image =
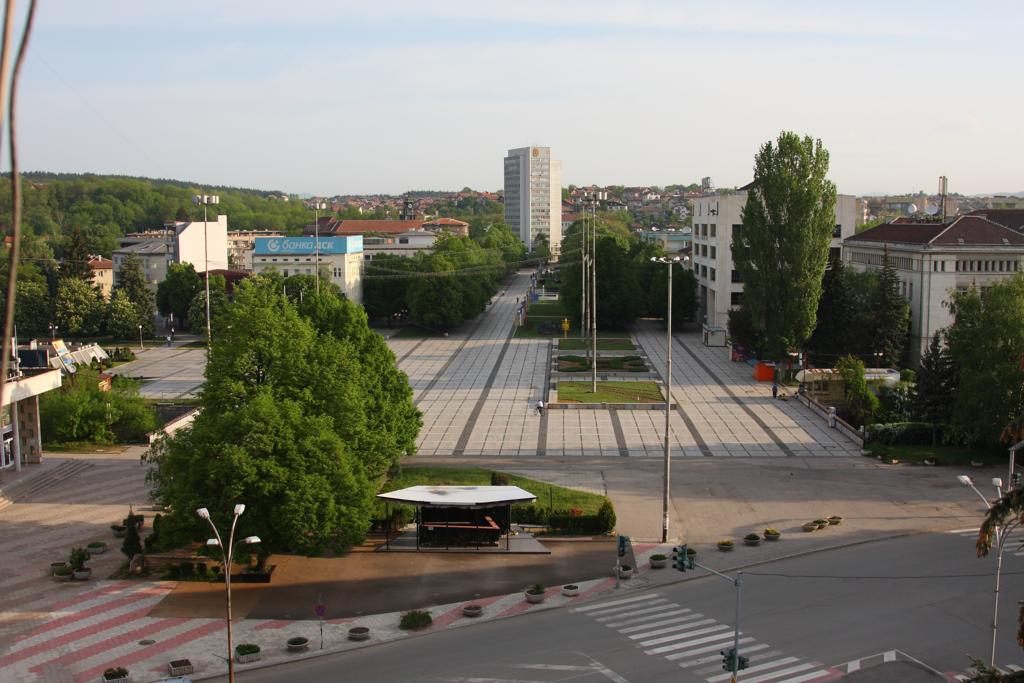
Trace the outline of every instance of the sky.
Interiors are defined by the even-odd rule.
[[[309,194],[399,193],[414,189],[501,189],[506,150],[531,145],[549,146],[563,165],[563,184],[659,185],[696,182],[708,175],[720,188],[748,183],[757,149],[786,129],[821,139],[830,153],[830,177],[844,194],[935,190],[940,174],[950,177],[950,191],[968,194],[1023,190],[1024,51],[1018,45],[1024,2],[872,1],[511,0],[227,1],[41,0],[19,91],[19,152],[23,169],[136,175]]]

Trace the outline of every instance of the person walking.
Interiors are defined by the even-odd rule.
[[[777,398],[778,394],[778,385],[776,381],[773,381],[772,388],[772,394],[773,398]]]
[[[536,411],[539,416],[542,416],[545,408],[543,400],[538,400],[536,406]]]

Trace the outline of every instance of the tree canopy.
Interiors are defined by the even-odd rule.
[[[214,501],[244,502],[250,507],[240,522],[243,532],[261,535],[265,551],[319,552],[327,548],[342,550],[361,540],[368,527],[373,496],[386,473],[415,448],[415,439],[421,423],[406,376],[395,368],[395,358],[379,336],[369,330],[364,312],[326,286],[319,293],[302,287],[301,304],[285,294],[281,278],[258,276],[239,283],[214,335],[201,401],[202,411],[191,426],[160,443],[150,455],[157,467],[150,473],[156,498],[172,506],[164,524],[173,542],[201,537],[204,531],[192,511],[206,505],[217,520],[227,520],[230,509],[215,510]]]
[[[732,251],[735,264],[744,282],[743,307],[747,309],[753,328],[760,331],[768,357],[781,358],[791,349],[799,348],[812,333],[833,229],[836,192],[834,184],[826,179],[830,157],[820,141],[783,131],[775,144],[766,142],[755,157],[754,176],[742,214],[742,229],[733,233]]]

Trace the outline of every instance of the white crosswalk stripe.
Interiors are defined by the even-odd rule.
[[[661,656],[711,683],[725,683],[732,677],[730,672],[721,672],[721,651],[732,647],[736,637],[733,627],[682,606],[657,593],[628,597],[580,607],[573,610],[606,625],[632,641],[648,655]],[[750,664],[742,673],[744,683],[806,683],[835,675],[835,671],[784,653],[741,633],[738,643],[741,655],[748,658]]]

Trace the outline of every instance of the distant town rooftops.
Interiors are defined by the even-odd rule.
[[[321,235],[349,235],[364,234],[370,232],[393,234],[434,229],[447,231],[464,236],[468,235],[468,223],[454,219],[442,217],[426,220],[371,220],[353,219],[341,220],[331,216],[318,219],[317,228]],[[304,230],[304,234],[311,235],[314,231],[313,226],[307,226]]]
[[[968,215],[958,217],[946,222],[925,220],[906,217],[882,224],[847,238],[847,242],[899,243],[938,246],[999,246],[1003,245],[1024,246],[1024,234],[981,216]]]
[[[115,250],[115,253],[123,253],[127,252],[146,255],[151,254],[168,253],[170,248],[166,241],[159,239],[143,240],[133,244],[122,246]]]

